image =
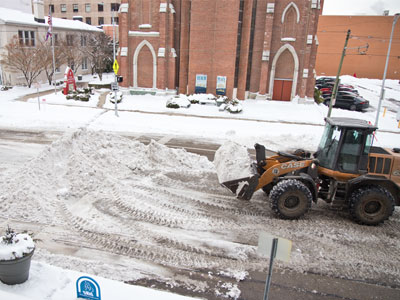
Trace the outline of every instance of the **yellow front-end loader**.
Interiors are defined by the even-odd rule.
[[[372,146],[374,132],[377,128],[362,120],[346,118],[327,118],[325,130],[316,153],[312,155],[302,150],[297,150],[293,153],[278,152],[276,155],[266,158],[264,146],[256,144],[256,161],[251,164],[251,172],[250,176],[222,182],[221,184],[236,194],[239,199],[250,200],[254,192],[261,189],[268,195],[272,210],[278,217],[286,219],[296,219],[304,215],[310,209],[312,202],[322,199],[336,208],[348,208],[352,217],[357,223],[368,225],[376,225],[381,223],[392,215],[395,205],[400,205],[400,148],[388,149]]]

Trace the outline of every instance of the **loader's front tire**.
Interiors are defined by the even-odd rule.
[[[358,223],[364,225],[377,225],[383,222],[391,216],[394,210],[394,199],[390,192],[386,189],[382,187],[376,186],[368,186],[357,189],[353,192],[350,197],[350,213],[353,219]]]
[[[283,219],[297,219],[304,215],[308,211],[311,206],[312,199],[312,195],[308,187],[299,180],[291,179],[286,179],[288,180],[283,180],[276,184],[271,191],[269,197],[271,204],[272,211],[279,217]]]

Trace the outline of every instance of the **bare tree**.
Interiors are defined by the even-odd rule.
[[[92,70],[93,71],[98,74],[100,80],[102,80],[102,74],[107,71],[111,70],[113,61],[113,47],[111,38],[102,32],[95,32],[87,35],[87,46],[83,51],[90,59]]]
[[[49,85],[51,85],[54,71],[53,63],[53,59],[52,46],[50,41],[40,42],[42,50],[42,56],[41,54],[42,64],[42,68],[46,75]],[[55,61],[56,67],[55,65],[56,70],[58,68],[65,63],[66,63],[66,59],[64,55],[63,54],[63,48],[58,45],[56,45],[54,51]]]
[[[23,75],[29,88],[30,88],[35,79],[39,76],[42,70],[42,62],[41,57],[43,50],[40,44],[36,46],[34,45],[28,46],[20,42],[20,40],[15,36],[5,47],[5,52],[2,56],[2,64],[13,70],[20,71]]]
[[[82,60],[84,56],[83,47],[81,43],[80,36],[78,35],[67,35],[66,38],[60,41],[60,47],[63,58],[64,57],[65,61],[71,69],[75,72],[77,71],[82,64]]]

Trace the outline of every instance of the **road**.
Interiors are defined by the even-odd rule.
[[[259,197],[249,204],[235,201],[229,196],[220,192],[212,178],[207,179],[195,174],[177,174],[170,171],[165,178],[153,177],[155,183],[130,189],[143,177],[140,172],[136,178],[124,178],[125,182],[111,182],[112,193],[104,194],[107,190],[90,193],[82,198],[72,196],[59,210],[57,218],[65,221],[55,224],[26,221],[32,230],[39,232],[40,246],[55,254],[70,255],[81,260],[96,257],[111,265],[119,262],[152,261],[156,264],[167,266],[174,277],[185,278],[185,282],[206,286],[199,291],[153,279],[143,279],[132,283],[172,290],[179,293],[210,299],[222,299],[215,294],[215,290],[225,291],[220,282],[236,282],[217,271],[223,269],[240,268],[241,261],[224,252],[218,245],[197,243],[196,238],[203,238],[203,232],[220,236],[224,234],[236,244],[253,245],[257,231],[269,226],[282,226],[281,221],[272,219],[263,199]],[[349,300],[400,299],[400,286],[387,286],[385,277],[379,278],[379,269],[367,271],[377,273],[376,280],[351,280],[344,275],[342,279],[325,275],[288,271],[280,265],[274,269],[270,299],[344,299]],[[37,132],[0,130],[0,170],[5,174],[20,167],[61,136],[63,132]],[[337,238],[338,233],[345,240],[349,224],[342,221],[337,213],[323,210],[317,207],[310,218],[318,219],[320,227],[330,220],[333,227],[326,231],[327,237],[319,236],[327,227],[317,228],[313,222],[305,221],[286,230],[298,232],[306,245],[313,239],[328,256],[330,244],[324,245],[328,239]],[[206,156],[210,161],[219,145],[211,141],[194,141],[178,137],[123,134],[130,138],[148,144],[151,139],[173,148],[184,148],[188,151]],[[238,286],[241,291],[240,299],[262,299],[266,273],[255,269],[264,263],[249,253],[248,265],[255,268]],[[104,220],[104,224],[82,218],[74,203],[82,201],[93,201],[94,214],[92,218]],[[192,242],[190,235],[182,239],[173,233],[163,232],[164,228],[178,231],[184,228],[197,235]],[[391,255],[384,252],[386,245],[381,245],[376,255],[359,254],[367,260]],[[391,223],[388,233],[395,242],[398,238],[398,221]],[[120,225],[135,232],[133,236],[118,234]],[[320,254],[317,250],[310,258],[310,262],[319,264]],[[19,219],[14,219],[11,223],[18,228],[28,225]],[[144,205],[150,202],[157,214],[150,214]],[[393,261],[384,268],[393,268],[394,275],[399,262]],[[337,266],[351,272],[354,266],[343,263]],[[195,185],[192,180],[205,180],[206,186]],[[79,182],[78,172],[70,174],[69,181],[75,179]],[[352,245],[341,242],[337,244],[352,251]],[[360,239],[359,252],[364,243],[369,246],[369,241]],[[4,225],[10,221],[0,217],[0,225]],[[8,209],[11,203],[4,203],[3,209]],[[46,212],[43,208],[39,213],[41,217]],[[188,267],[192,262],[199,268]],[[116,234],[107,235],[108,230]],[[394,247],[389,240],[387,246]],[[161,200],[168,200],[168,206]],[[265,269],[269,263],[265,259]],[[136,198],[138,206],[132,200]],[[298,244],[299,248],[307,248]]]
[[[48,145],[63,135],[65,133],[58,131],[38,131],[4,130],[0,130],[0,171],[17,167],[21,165],[25,162],[34,157]],[[120,134],[133,140],[137,140],[147,145],[152,139],[171,148],[182,148],[189,152],[205,156],[212,162],[215,152],[220,145],[214,141],[186,139],[181,137],[156,135],[146,134],[148,135],[133,135],[130,133],[120,133]],[[255,154],[254,149],[249,149],[249,152],[253,158]],[[272,155],[272,152],[267,151],[267,155]]]

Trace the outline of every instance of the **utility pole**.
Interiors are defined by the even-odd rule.
[[[333,89],[331,98],[327,117],[329,117],[331,116],[332,106],[335,104],[337,91],[339,83],[339,79],[344,58],[346,54],[347,46],[351,31],[350,28],[347,32],[346,38],[342,54],[339,66],[337,75],[335,80],[335,84]]]
[[[57,94],[56,86],[55,73],[55,61],[54,38],[53,31],[52,16],[52,12],[50,8],[49,9],[48,23],[49,27],[51,40],[52,53],[53,71],[52,82],[53,80],[54,90],[55,94]]]
[[[388,64],[390,55],[391,47],[393,36],[395,25],[400,15],[399,13],[398,13],[394,15],[392,27],[388,49],[385,66],[384,73],[383,77],[381,90],[378,107],[376,116],[375,125],[377,128],[378,126],[379,116],[383,98],[384,98],[385,88],[385,83],[387,72]]]

